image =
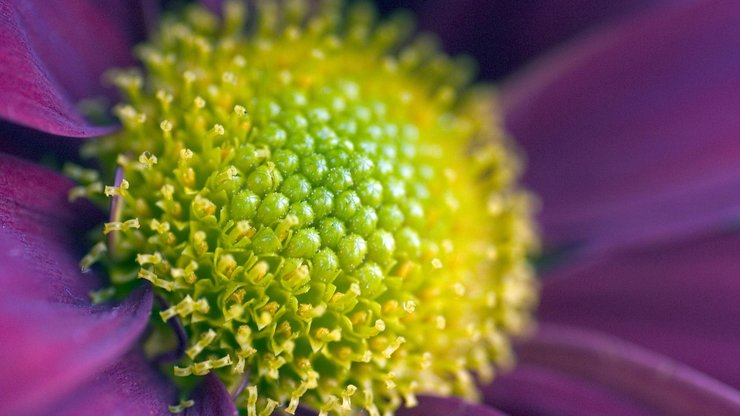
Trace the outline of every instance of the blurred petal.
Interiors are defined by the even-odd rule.
[[[0,293],[0,360],[4,366],[0,376],[0,389],[8,399],[0,400],[0,414],[33,413],[69,392],[115,361],[131,347],[147,325],[153,296],[148,288],[136,291],[119,306],[90,305],[88,292],[100,285],[94,275],[81,273],[78,264],[81,254],[75,250],[82,224],[81,217],[93,218],[83,204],[67,204],[65,195],[71,183],[57,174],[5,155],[0,155],[0,283],[3,289]]]
[[[214,13],[221,13],[223,5],[223,0],[200,0],[199,3],[206,7],[211,11]]]
[[[155,9],[153,2],[145,0],[87,0],[71,2],[62,0],[11,1],[16,7],[20,25],[34,51],[44,62],[52,75],[72,98],[76,100],[101,95],[101,75],[107,69],[135,64],[133,46],[145,39],[147,34],[143,19]]]
[[[194,407],[187,409],[185,416],[237,416],[238,412],[231,396],[221,381],[214,374],[207,374],[203,379],[195,390],[191,398],[195,401]]]
[[[66,137],[55,136],[44,132],[0,119],[0,153],[8,154],[38,163],[56,170],[60,170],[64,162],[69,161],[82,165],[86,163],[80,158],[80,148],[86,140],[70,140]]]
[[[417,406],[410,408],[401,408],[395,413],[399,416],[504,416],[504,414],[489,406],[467,402],[457,397],[441,397],[423,396],[419,398],[419,402]]]
[[[505,0],[456,0],[453,5],[447,0],[379,0],[379,7],[385,11],[400,7],[411,8],[417,12],[422,28],[437,34],[448,52],[470,54],[479,62],[482,76],[489,79],[497,79],[511,72],[533,57],[571,38],[584,34],[596,27],[673,0],[626,0],[620,1],[598,0],[551,0],[544,2]]]
[[[740,374],[737,355],[740,350],[740,275],[740,234],[723,234],[620,254],[580,268],[555,272],[544,281],[540,314],[547,321],[595,329],[610,333],[681,361],[735,387],[740,389]]]
[[[564,415],[573,416],[590,416],[594,415],[605,416],[655,416],[655,414],[626,398],[588,380],[584,380],[569,374],[548,368],[529,364],[519,363],[513,373],[499,376],[490,387],[484,389],[486,402],[494,404],[500,409],[514,416],[523,416],[527,415],[548,416]]]
[[[504,89],[504,100],[507,126],[527,151],[530,167],[525,179],[544,201],[542,218],[547,242],[553,245],[582,243],[591,252],[627,245],[667,239],[680,234],[693,232],[737,216],[740,211],[740,169],[740,141],[736,140],[740,132],[740,53],[740,3],[707,1],[681,2],[598,33],[544,60]]]
[[[112,67],[133,65],[134,61],[132,50],[135,43],[143,39],[145,34],[144,21],[145,13],[138,1],[94,1],[90,0],[69,2],[61,0],[41,1],[0,0],[0,55],[4,60],[0,72],[0,118],[54,134],[78,137],[96,136],[108,132],[109,128],[93,127],[80,116],[74,105],[80,99],[100,96],[106,92],[102,88],[101,73]]]
[[[134,351],[125,355],[117,362],[97,375],[94,379],[79,388],[49,409],[49,414],[64,416],[133,415],[155,415],[170,416],[167,405],[177,403],[177,393],[173,385],[161,374],[154,369],[140,352]]]
[[[619,407],[599,409],[596,414],[615,414],[620,409],[628,410],[630,414],[643,414],[700,415],[730,416],[740,414],[740,392],[705,375],[670,359],[616,339],[593,332],[554,325],[543,325],[536,337],[519,347],[519,359],[526,374],[518,376],[516,370],[512,375],[502,377],[486,389],[487,401],[501,402],[507,410],[517,409],[526,410],[516,414],[531,414],[527,410],[535,410],[535,414],[560,414],[553,411],[557,407],[563,410],[563,414],[583,414],[583,405],[594,405],[598,400],[606,407],[617,403]],[[540,380],[528,373],[529,366],[549,370],[540,376]],[[577,379],[581,380],[578,391],[573,392],[564,388]],[[604,390],[598,396],[593,394],[600,388]],[[568,396],[577,400],[567,401]],[[543,408],[544,413],[536,413]],[[628,407],[631,402],[634,407]]]

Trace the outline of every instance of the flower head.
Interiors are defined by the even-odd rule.
[[[554,257],[561,268],[545,272],[541,323],[536,336],[519,347],[517,370],[483,389],[484,405],[452,398],[420,396],[417,408],[398,408],[398,415],[439,414],[498,415],[497,408],[511,413],[624,414],[737,414],[740,403],[737,387],[737,278],[737,235],[729,230],[718,236],[715,231],[734,215],[732,131],[737,130],[732,111],[738,102],[730,86],[738,70],[735,50],[740,18],[734,5],[700,1],[667,5],[578,41],[505,86],[503,110],[508,128],[521,139],[531,162],[528,180],[543,197],[546,245],[567,249]],[[190,220],[182,229],[214,224],[205,217],[231,213],[229,190],[221,200],[210,195],[222,179],[248,181],[237,166],[210,171],[199,163],[192,170],[198,186],[185,198],[176,193],[185,187],[142,189],[147,175],[178,179],[171,156],[156,149],[127,150],[119,141],[143,144],[144,140],[128,129],[92,146],[99,173],[69,166],[64,171],[81,181],[67,203],[68,182],[52,171],[0,154],[0,361],[5,363],[0,388],[11,399],[0,401],[0,412],[15,414],[167,414],[168,410],[191,414],[236,414],[232,394],[247,388],[236,402],[245,412],[269,413],[268,374],[260,385],[227,372],[228,365],[201,376],[173,377],[172,363],[156,370],[152,365],[175,356],[178,369],[195,368],[189,354],[211,365],[235,344],[215,342],[221,328],[202,329],[216,313],[226,316],[212,295],[202,299],[166,282],[187,275],[189,263],[160,271],[162,265],[222,240],[220,233],[191,234],[179,254],[153,248],[179,232],[176,222],[142,215],[137,207],[153,210],[169,190]],[[99,136],[112,131],[88,126],[69,103],[95,91],[101,69],[126,64],[129,40],[141,35],[125,18],[152,14],[134,4],[86,2],[0,2],[0,50],[7,65],[0,66],[0,115],[8,121],[67,136]],[[130,92],[140,83],[144,107],[127,98],[136,122],[160,118],[149,126],[159,145],[167,133],[185,135],[175,117],[160,117],[168,95],[151,82],[157,78],[150,71],[113,76]],[[224,118],[246,116],[254,133],[262,130],[249,103],[237,103],[193,133],[220,146],[232,130]],[[238,270],[222,251],[189,270],[197,277],[233,276]],[[4,150],[14,152],[39,133],[3,123],[0,132],[7,140],[0,141]],[[81,260],[88,273],[80,273],[78,244],[88,219],[101,224],[89,254]],[[307,389],[300,401],[326,411],[346,398],[318,397]],[[113,215],[107,221],[79,196],[110,196],[100,201]],[[206,87],[197,105],[201,110],[219,108]],[[280,245],[282,260],[300,259],[308,269],[316,256],[287,257],[288,246]],[[465,7],[482,7],[481,20],[494,2],[467,0]],[[357,387],[345,391],[348,404],[360,407]],[[455,104],[447,109],[463,121],[472,114]],[[456,89],[457,102],[471,104],[469,89]],[[193,17],[198,30],[213,26],[214,19]],[[183,155],[195,164],[201,140]],[[283,244],[307,228],[298,224],[290,228]],[[149,318],[153,303],[176,331],[168,332],[159,312]],[[392,365],[411,343],[405,342],[387,361]],[[486,208],[501,207],[499,198],[486,199]],[[175,352],[151,359],[169,344]],[[658,354],[606,335],[612,333]],[[286,132],[286,144],[290,131],[276,120],[267,120]],[[122,105],[117,112],[124,118],[132,112]],[[430,345],[446,342],[427,335]],[[453,21],[458,8],[443,15]],[[272,158],[274,144],[263,143]],[[479,120],[498,120],[487,112]],[[68,146],[74,141],[56,138],[58,143]],[[177,312],[193,309],[183,320]],[[420,107],[440,104],[432,98]],[[144,328],[151,337],[142,345]],[[685,151],[701,142],[701,150]],[[195,328],[202,337],[187,336]],[[287,392],[280,401],[290,404]]]
[[[536,295],[527,257],[536,243],[530,222],[530,197],[516,186],[519,164],[496,123],[487,93],[469,85],[468,69],[439,52],[425,36],[404,43],[410,24],[404,16],[376,24],[372,9],[362,4],[345,9],[330,1],[310,12],[308,2],[298,0],[281,7],[259,2],[249,31],[245,32],[244,5],[227,1],[222,22],[202,8],[189,9],[180,16],[165,19],[154,40],[137,49],[146,69],[117,71],[110,75],[127,100],[114,108],[123,128],[119,133],[87,144],[82,153],[101,161],[105,195],[113,199],[110,218],[82,267],[100,261],[120,293],[144,278],[169,305],[154,318],[166,322],[178,318],[190,339],[184,354],[172,371],[178,379],[215,373],[237,395],[237,402],[250,416],[271,412],[278,404],[293,414],[301,400],[324,413],[366,409],[370,415],[387,414],[401,405],[414,406],[417,392],[477,397],[470,370],[490,380],[493,362],[505,366],[511,361],[508,337],[525,330]],[[74,194],[101,191],[95,174]]]

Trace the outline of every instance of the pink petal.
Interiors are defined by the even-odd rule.
[[[231,396],[221,381],[214,374],[209,374],[201,381],[191,397],[195,402],[194,406],[188,409],[185,414],[187,416],[238,416],[238,412]]]
[[[546,321],[595,329],[615,335],[683,362],[735,387],[740,389],[740,367],[737,362],[740,349],[740,279],[737,274],[740,269],[740,235],[733,233],[712,236],[616,255],[576,269],[565,269],[554,273],[544,281],[539,315]]]
[[[110,131],[110,127],[93,127],[81,117],[74,104],[82,98],[98,97],[106,93],[102,88],[101,73],[112,67],[128,66],[134,63],[132,46],[144,37],[143,12],[138,2],[111,1],[103,2],[89,0],[72,2],[60,0],[40,1],[1,0],[0,5],[0,54],[3,58],[3,64],[0,68],[0,118],[54,134],[78,137],[96,136]]]
[[[177,403],[177,395],[173,384],[150,365],[146,358],[138,351],[132,351],[125,355],[118,361],[98,374],[89,382],[80,387],[59,402],[50,407],[47,414],[53,414],[63,416],[135,415],[156,415],[169,416],[168,405]]]
[[[599,333],[560,326],[543,324],[536,337],[519,347],[519,360],[526,373],[531,366],[551,371],[550,378],[562,377],[566,386],[574,379],[580,379],[583,385],[593,390],[600,388],[614,399],[622,399],[621,409],[630,409],[625,404],[632,403],[637,414],[672,415],[703,415],[728,416],[740,414],[740,392],[703,374],[661,355],[653,353],[636,346]],[[506,376],[497,380],[503,391],[497,393],[497,381],[487,389],[487,401],[504,402],[506,408],[519,404],[523,408],[544,408],[554,403],[564,410],[564,414],[583,414],[579,409],[593,403],[577,401],[565,403],[563,399],[580,397],[562,388],[560,394],[553,379],[537,383],[531,375],[518,376],[516,370],[508,380]],[[615,408],[606,408],[596,414],[614,414]],[[511,383],[527,382],[528,391]],[[507,391],[519,397],[503,396]],[[566,395],[559,398],[553,397],[553,393]]]
[[[147,324],[152,302],[152,294],[148,288],[139,289],[118,306],[92,306],[87,293],[100,285],[94,274],[81,274],[78,264],[81,254],[76,249],[84,221],[81,217],[95,218],[84,213],[90,209],[80,204],[71,205],[66,202],[66,193],[71,185],[69,181],[52,172],[5,155],[0,155],[0,283],[3,289],[0,293],[0,362],[4,363],[0,376],[0,390],[7,399],[0,400],[0,414],[33,413],[69,392],[115,361],[135,343]]]
[[[717,225],[735,217],[740,207],[740,172],[737,168],[740,158],[740,119],[737,115],[740,101],[740,3],[705,1],[675,2],[670,6],[599,32],[539,62],[529,71],[506,86],[504,96],[507,126],[524,147],[529,157],[529,169],[526,180],[543,199],[542,220],[547,241],[552,245],[581,244],[591,252],[622,246],[659,240]]]

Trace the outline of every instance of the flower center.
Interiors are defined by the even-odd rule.
[[[164,22],[153,41],[136,49],[146,70],[118,71],[113,77],[126,99],[114,109],[123,126],[120,132],[88,145],[84,151],[98,159],[111,185],[104,192],[113,199],[111,221],[105,224],[100,242],[83,261],[85,267],[99,259],[117,292],[124,293],[141,279],[148,280],[167,305],[153,319],[153,328],[178,319],[188,335],[188,346],[171,372],[186,387],[193,378],[213,372],[232,390],[246,383],[249,387],[234,400],[248,416],[267,415],[279,405],[292,414],[300,401],[326,414],[365,410],[371,415],[390,414],[404,402],[413,406],[417,392],[475,398],[476,388],[469,371],[490,379],[493,364],[506,365],[510,360],[509,336],[525,329],[537,294],[526,257],[536,242],[530,225],[529,196],[516,186],[519,165],[498,125],[488,90],[470,85],[466,67],[439,52],[426,36],[406,41],[410,22],[403,16],[376,24],[372,10],[362,4],[346,10],[333,2],[298,1],[260,2],[249,20],[239,3],[227,2],[222,20],[197,7]],[[152,343],[166,344],[159,334]]]

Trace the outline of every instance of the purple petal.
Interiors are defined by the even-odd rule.
[[[203,379],[195,390],[191,398],[195,401],[194,406],[188,409],[185,414],[187,416],[236,416],[238,413],[231,396],[221,381],[214,374],[207,374]]]
[[[36,162],[42,161],[47,165],[52,161],[61,166],[63,161],[70,161],[82,165],[79,150],[85,140],[69,140],[64,137],[55,136],[32,128],[26,127],[0,119],[0,153],[9,154]]]
[[[79,204],[71,205],[66,202],[66,192],[71,185],[69,181],[52,172],[8,156],[0,155],[0,283],[3,289],[0,293],[0,359],[4,366],[0,376],[0,390],[8,399],[0,400],[0,414],[33,413],[71,391],[124,354],[138,338],[147,324],[152,302],[152,294],[148,288],[137,290],[119,306],[92,306],[87,293],[100,285],[94,275],[81,273],[78,264],[81,255],[75,249],[86,207]]]
[[[102,89],[101,75],[107,68],[133,65],[132,46],[144,37],[143,10],[137,2],[112,1],[100,2],[91,0],[70,2],[61,0],[43,1],[23,1],[1,0],[0,5],[0,55],[4,60],[0,72],[0,118],[54,134],[77,137],[95,136],[109,132],[110,128],[93,127],[83,119],[75,108],[74,103],[82,98],[97,97],[110,92]]]
[[[504,414],[489,406],[480,404],[470,403],[456,397],[443,397],[421,396],[417,406],[410,408],[401,408],[395,413],[399,416],[503,416]]]
[[[597,0],[551,0],[546,2],[490,0],[458,0],[453,5],[447,0],[411,1],[419,11],[421,24],[424,29],[433,31],[441,38],[446,50],[455,53],[471,54],[479,62],[482,76],[486,78],[499,78],[511,72],[532,58],[569,39],[583,34],[594,28],[646,10],[657,4],[666,3],[666,0],[627,0],[621,1]],[[394,1],[393,3],[408,7],[408,1]]]
[[[547,242],[554,245],[581,243],[591,252],[642,242],[666,240],[735,218],[740,207],[740,172],[737,168],[740,158],[740,119],[737,115],[740,101],[740,11],[740,4],[733,2],[694,1],[680,2],[596,34],[544,60],[504,89],[506,124],[528,153],[529,165],[526,181],[542,197],[544,204],[542,218]]]
[[[132,351],[124,356],[117,362],[97,375],[93,380],[87,383],[51,407],[48,414],[64,416],[131,415],[155,415],[170,416],[167,405],[177,403],[177,395],[174,386],[150,365],[146,358],[139,351]]]
[[[505,376],[486,389],[487,401],[502,402],[505,408],[536,409],[547,409],[551,404],[564,410],[564,414],[583,414],[583,405],[592,405],[599,401],[607,407],[617,402],[618,407],[599,409],[598,414],[617,414],[615,411],[631,409],[627,414],[636,414],[707,415],[728,416],[740,414],[740,392],[703,374],[663,356],[608,336],[588,331],[553,325],[543,325],[534,339],[520,346],[518,357],[526,374]],[[530,374],[529,366],[550,370],[537,376]],[[574,392],[561,387],[572,385],[575,378],[581,380]],[[591,395],[598,387],[603,388],[600,397]],[[565,401],[569,397],[579,400]],[[498,391],[497,382],[503,391]],[[558,414],[545,411],[544,414]]]
[[[223,0],[199,0],[199,3],[208,8],[211,12],[219,14],[221,13],[223,5]]]
[[[486,401],[513,416],[533,415],[542,416],[568,415],[573,416],[590,416],[594,415],[605,416],[655,416],[654,412],[648,410],[628,398],[622,397],[605,387],[553,369],[529,364],[519,363],[513,373],[500,376],[484,390]]]
[[[563,270],[556,272],[544,281],[542,299],[539,314],[549,322],[586,327],[610,333],[681,361],[735,387],[740,389],[740,368],[737,360],[740,349],[740,280],[737,275],[740,268],[740,234],[724,234],[616,255],[577,269]]]

